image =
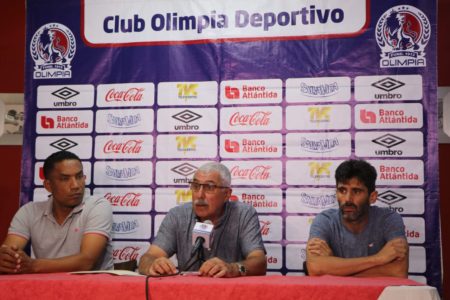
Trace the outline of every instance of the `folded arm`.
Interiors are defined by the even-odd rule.
[[[322,275],[326,274],[340,276],[347,276],[351,275],[356,276],[385,276],[406,277],[408,268],[408,244],[404,238],[397,238],[388,242],[377,254],[365,257],[351,258],[342,258],[334,256],[326,242],[318,238],[314,238],[308,241],[307,248],[307,264],[309,275]]]

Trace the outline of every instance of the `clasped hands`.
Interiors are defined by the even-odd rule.
[[[209,259],[202,264],[199,270],[200,276],[220,278],[218,277],[234,277],[232,276],[239,272],[234,268],[234,264],[226,262],[216,257]],[[148,274],[152,276],[173,275],[177,274],[177,270],[174,264],[168,258],[164,257],[159,257],[154,260],[149,268]]]
[[[22,250],[15,246],[2,245],[0,248],[0,274],[15,274],[30,273],[32,269],[32,259]]]

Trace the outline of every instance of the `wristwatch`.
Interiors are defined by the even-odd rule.
[[[240,276],[246,276],[247,271],[246,267],[242,264],[240,263],[236,263],[236,265],[237,265]]]

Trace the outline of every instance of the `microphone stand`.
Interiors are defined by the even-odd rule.
[[[187,262],[188,265],[182,270],[185,271],[186,271],[190,269],[195,263],[200,262],[201,264],[205,261],[204,258],[203,247],[201,247],[192,255],[191,256]],[[190,264],[188,263],[194,258],[195,258]]]

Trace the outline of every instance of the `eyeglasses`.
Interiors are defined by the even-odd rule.
[[[207,193],[213,193],[217,190],[216,189],[230,188],[229,187],[221,186],[211,183],[201,183],[192,181],[191,183],[190,181],[190,189],[195,192],[199,191],[202,186],[204,192]]]

